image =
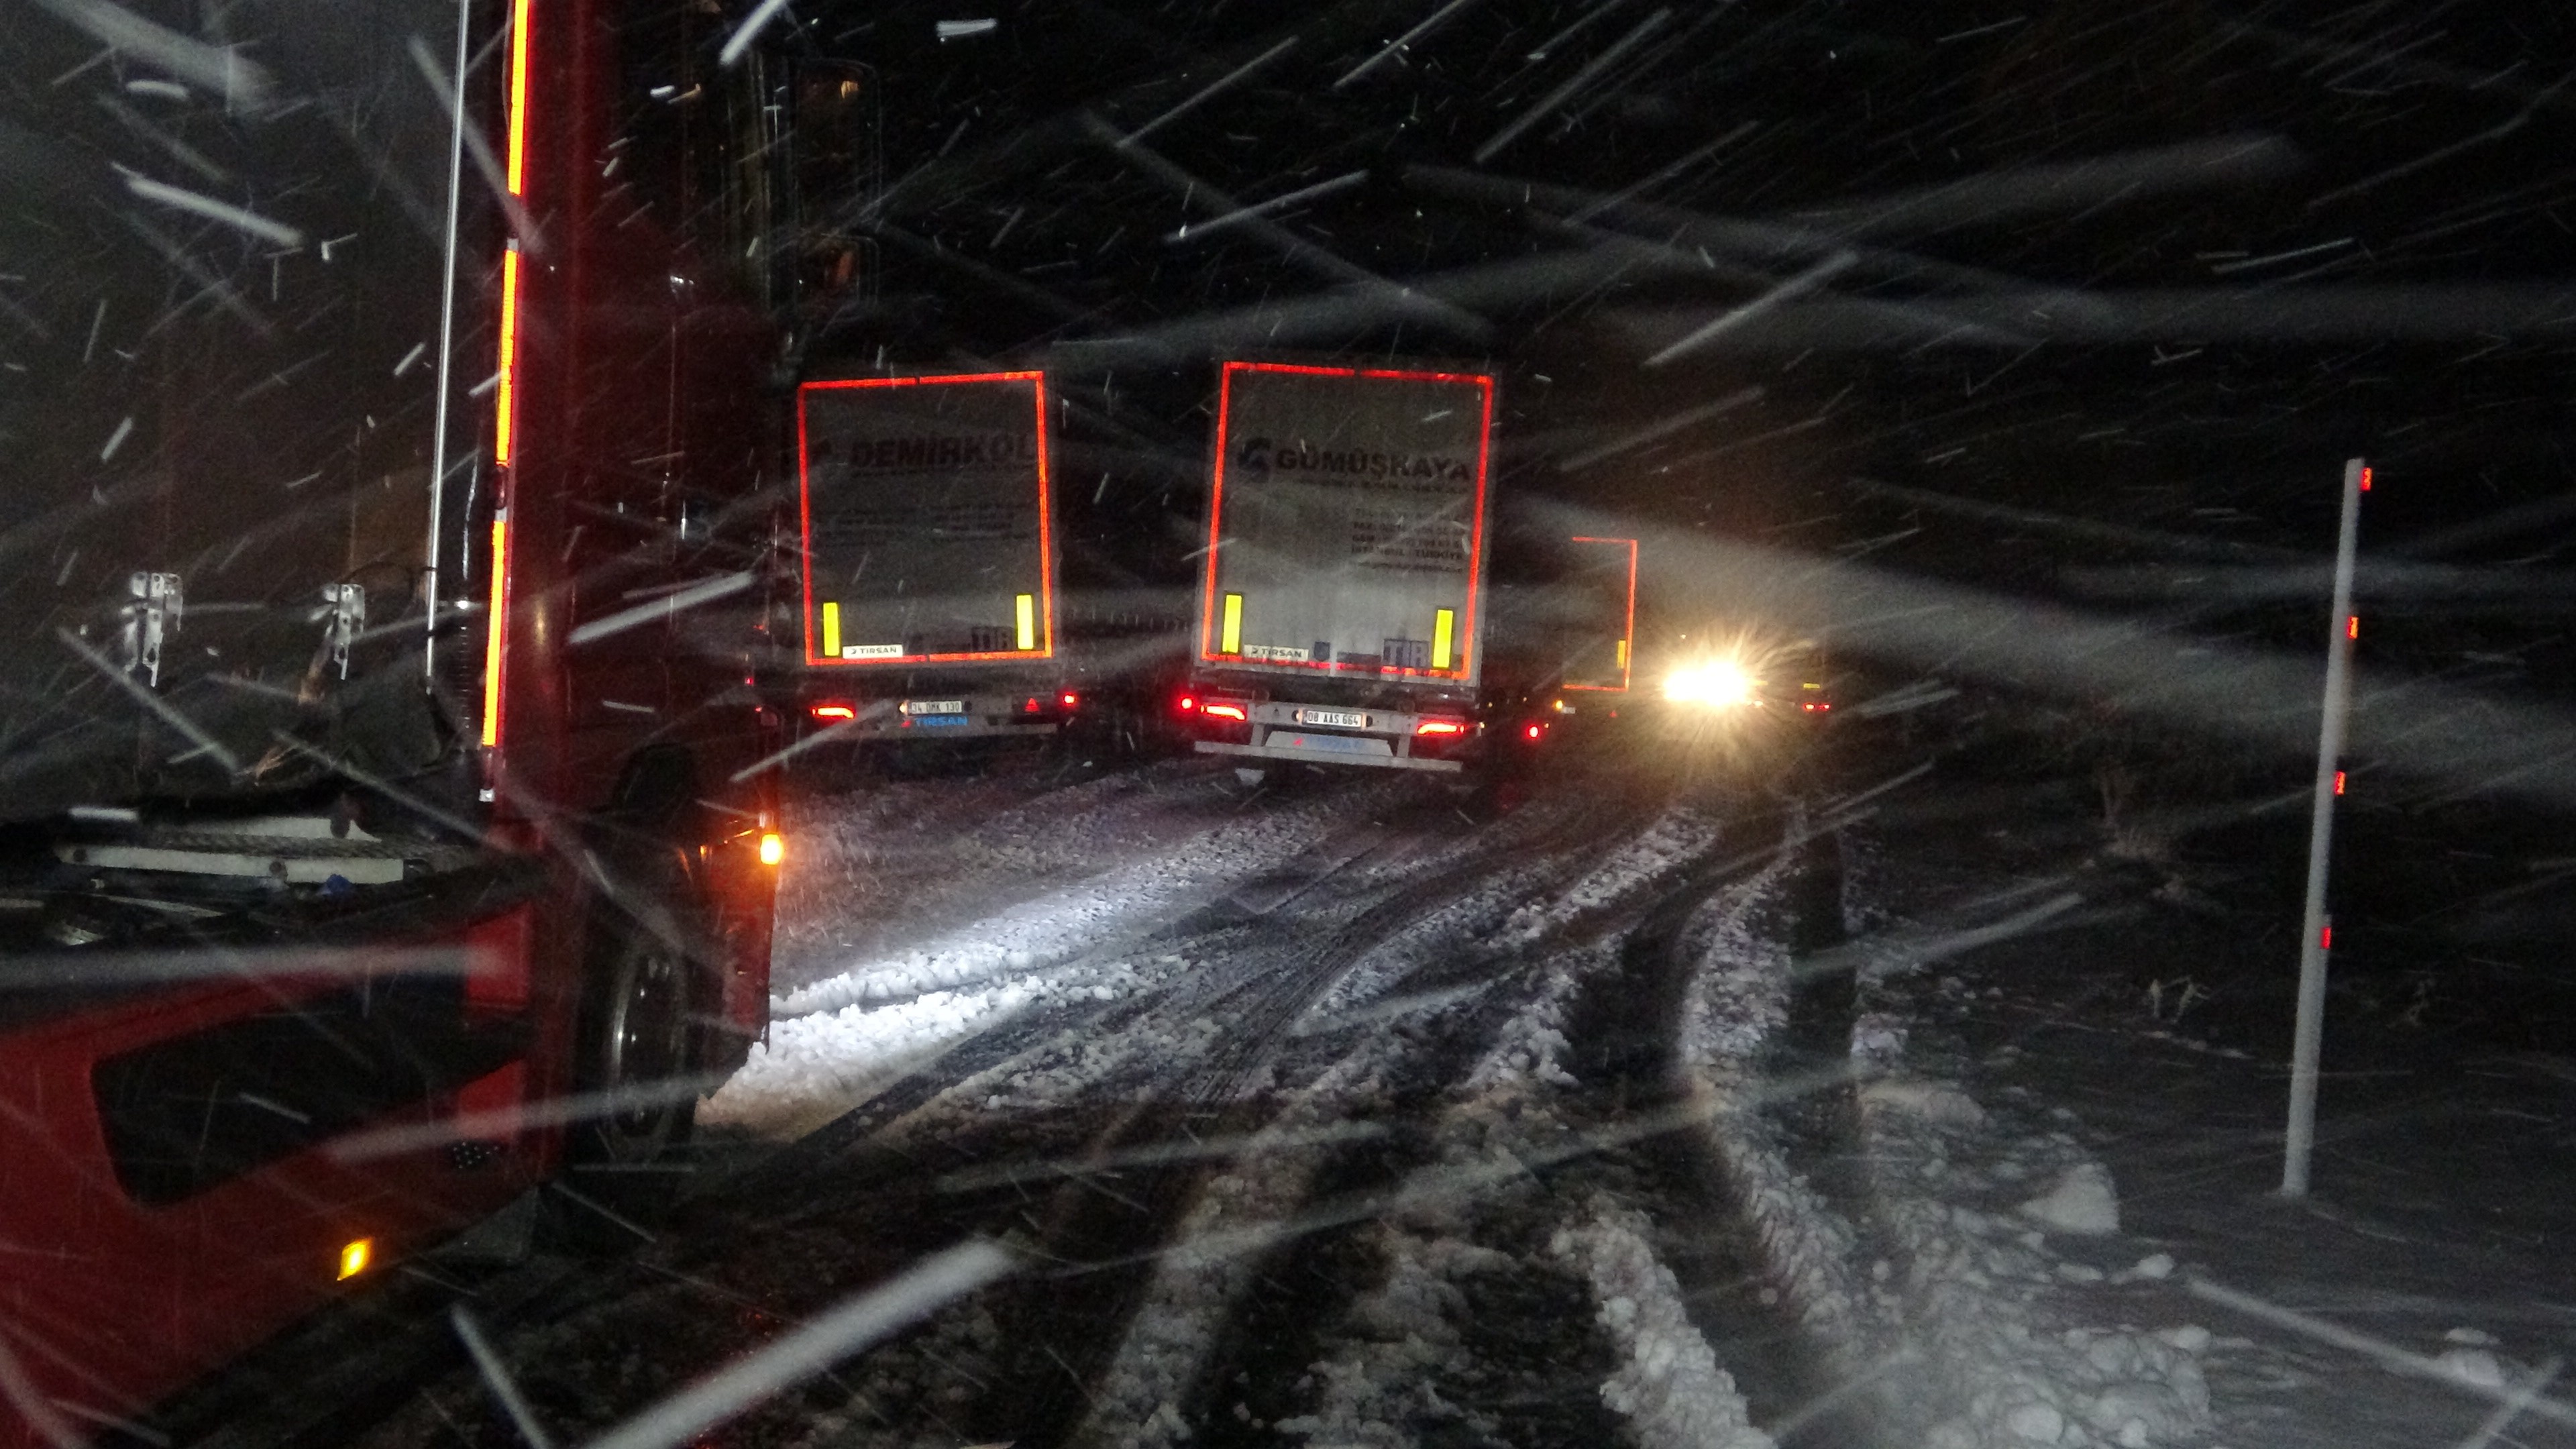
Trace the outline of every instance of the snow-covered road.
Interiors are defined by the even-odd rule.
[[[701,1112],[709,1148],[683,1213],[582,1306],[502,1335],[498,1357],[553,1436],[580,1440],[945,1246],[983,1238],[1014,1254],[1013,1275],[749,1411],[710,1443],[776,1445],[1858,1445],[2187,1442],[2209,1425],[2199,1333],[2141,1328],[2088,1308],[2084,1292],[2161,1270],[2090,1265],[2116,1222],[2116,1187],[2071,1137],[2012,1137],[1960,1087],[1909,1062],[1900,996],[1879,989],[1970,937],[2038,929],[2069,905],[2051,890],[1959,901],[1943,919],[1896,919],[1869,900],[1861,788],[1558,777],[1500,817],[1473,816],[1436,783],[1358,778],[1257,795],[1186,762],[1040,791],[934,781],[805,805],[772,1040]],[[375,1446],[516,1442],[475,1375],[458,1373],[375,1432]],[[2018,1215],[1990,1211],[2002,1172],[2031,1187]]]

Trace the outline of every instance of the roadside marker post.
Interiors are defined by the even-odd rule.
[[[2344,788],[2343,756],[2350,704],[2353,651],[2359,622],[2352,610],[2360,496],[2370,488],[2370,470],[2362,458],[2348,460],[2345,471],[2307,874],[2290,1097],[2281,1196],[2300,1199],[2309,1192],[2331,926],[2325,907],[2335,800]]]

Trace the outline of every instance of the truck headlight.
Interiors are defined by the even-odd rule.
[[[1704,661],[1678,669],[1666,678],[1664,689],[1665,697],[1672,702],[1703,709],[1728,709],[1754,703],[1756,682],[1746,669],[1735,660],[1722,658]]]

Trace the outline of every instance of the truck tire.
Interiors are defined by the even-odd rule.
[[[604,893],[594,902],[576,1030],[573,1090],[579,1096],[638,1094],[634,1106],[583,1116],[567,1129],[565,1173],[554,1218],[568,1246],[596,1249],[629,1249],[672,1209],[681,1180],[679,1159],[693,1132],[696,1100],[691,1079],[698,1070],[695,983],[702,974],[696,958],[707,949],[706,914],[683,870],[667,866],[618,871],[613,878],[636,898],[630,907]]]

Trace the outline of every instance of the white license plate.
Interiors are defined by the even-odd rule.
[[[1330,727],[1351,728],[1367,728],[1370,722],[1368,715],[1358,712],[1309,708],[1298,710],[1296,720],[1303,724]]]
[[[903,712],[909,715],[961,715],[967,712],[966,702],[959,700],[936,700],[932,701],[907,701],[902,705]]]

